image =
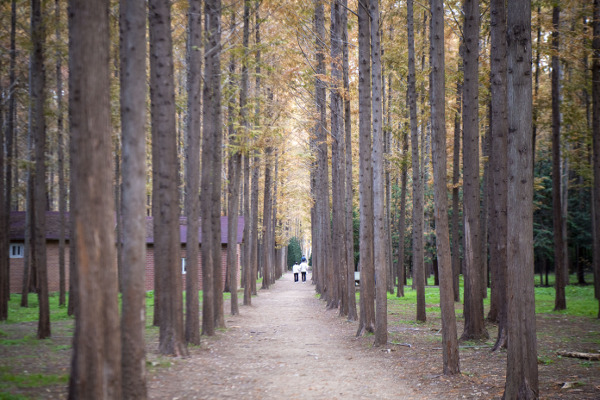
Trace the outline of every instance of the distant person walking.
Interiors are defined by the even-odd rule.
[[[294,264],[293,267],[294,282],[298,282],[299,281],[299,277],[300,267],[298,264]]]
[[[306,282],[306,273],[308,269],[308,265],[307,262],[306,257],[303,256],[302,259],[300,266],[300,270],[302,278],[302,282]]]

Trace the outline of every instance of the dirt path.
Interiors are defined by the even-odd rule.
[[[401,399],[418,398],[410,388],[404,386],[392,361],[378,352],[365,348],[364,342],[354,340],[357,323],[349,323],[338,317],[336,310],[326,311],[323,303],[315,297],[314,287],[308,282],[293,283],[292,274],[287,274],[268,290],[261,290],[250,307],[240,306],[240,316],[226,316],[227,332],[221,332],[214,338],[202,338],[202,347],[192,349],[190,358],[175,361],[170,368],[157,370],[148,384],[150,399],[227,399],[231,398],[242,399]]]

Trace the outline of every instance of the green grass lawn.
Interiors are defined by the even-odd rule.
[[[543,314],[557,314],[596,318],[598,314],[598,301],[594,297],[594,287],[592,283],[586,286],[570,285],[566,286],[566,295],[567,309],[560,311],[554,311],[555,291],[554,287],[545,287],[535,286],[535,297],[536,313]],[[397,302],[400,304],[412,304],[416,303],[416,290],[411,290],[412,280],[409,278],[404,291],[405,297],[399,298],[394,294],[388,294],[388,300]],[[426,287],[425,292],[425,299],[428,310],[435,311],[439,311],[439,306],[440,300],[438,287]],[[489,306],[490,300],[490,289],[488,289],[488,295],[484,300],[484,306]],[[459,282],[462,297],[464,288],[463,277],[461,276]],[[593,278],[591,274],[585,277],[587,282],[593,282]],[[570,282],[577,282],[575,275],[570,277]],[[554,282],[553,276],[549,280],[551,284]],[[433,279],[429,279],[429,283],[432,283]]]

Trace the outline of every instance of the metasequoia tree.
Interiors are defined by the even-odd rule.
[[[59,190],[58,194],[59,208],[59,305],[64,306],[66,302],[66,284],[65,261],[66,210],[67,206],[67,195],[65,179],[64,152],[64,138],[63,107],[63,91],[62,68],[62,53],[59,46],[57,46],[56,53],[56,85],[57,119],[57,146],[58,168],[58,178]],[[55,20],[56,28],[55,33],[57,42],[60,43],[62,39],[60,23],[61,13],[61,1],[55,0]]]
[[[506,8],[504,0],[493,0],[490,5],[491,25],[490,73],[491,101],[491,116],[490,183],[490,226],[494,228],[489,231],[490,270],[492,275],[491,290],[491,304],[489,318],[498,322],[498,335],[494,349],[506,347],[507,300],[506,293],[506,264],[507,260],[506,245],[507,226],[506,221],[507,184],[506,167],[506,151],[508,130],[507,119],[507,98],[506,75],[507,71],[506,48]],[[496,315],[492,315],[493,309]]]
[[[222,138],[221,100],[220,81],[221,27],[221,0],[207,0],[205,4],[205,21],[204,30],[205,36],[203,104],[202,161],[201,194],[203,200],[201,208],[203,245],[202,249],[203,293],[203,320],[202,329],[204,334],[214,335],[215,326],[219,327],[224,326],[224,321],[222,305],[222,294],[220,225],[221,165],[221,151],[214,151],[221,148]]]
[[[322,77],[326,75],[324,56],[325,29],[324,24],[324,8],[322,0],[315,0],[315,17],[314,21],[316,37],[315,41],[317,62],[316,66],[315,87],[316,112],[317,116],[315,125],[316,153],[316,182],[315,187],[316,197],[315,201],[316,209],[316,220],[319,232],[318,239],[319,243],[317,257],[315,265],[322,283],[323,293],[328,308],[334,308],[338,305],[334,302],[335,293],[331,243],[330,213],[329,200],[329,179],[327,135],[326,85]]]
[[[31,28],[32,48],[30,58],[30,81],[29,94],[31,99],[30,114],[30,134],[32,138],[35,167],[33,178],[32,208],[34,213],[33,224],[30,228],[33,234],[34,250],[31,254],[34,262],[37,281],[37,289],[39,305],[39,314],[37,335],[41,340],[50,336],[50,316],[47,275],[46,243],[46,128],[44,110],[45,97],[44,93],[46,84],[44,62],[44,47],[45,29],[42,19],[41,1],[37,0],[31,0]]]
[[[592,110],[593,152],[593,171],[594,175],[593,198],[593,209],[592,213],[594,218],[593,231],[594,244],[593,249],[593,259],[595,292],[595,296],[599,301],[600,306],[600,0],[594,0],[593,17],[593,44],[592,83],[592,95],[593,101]],[[600,318],[600,308],[599,306],[598,318]]]
[[[202,55],[201,51],[202,43],[201,37],[202,33],[201,0],[190,0],[188,14],[187,63],[187,97],[186,134],[187,141],[186,152],[185,210],[187,219],[186,248],[186,298],[185,339],[187,343],[198,345],[200,341],[200,332],[198,286],[198,257],[199,249],[197,244],[199,240],[199,182],[201,120],[201,71]]]
[[[221,66],[220,60],[221,54],[221,0],[215,0],[211,2],[205,1],[205,37],[206,41],[205,58],[206,71],[205,82],[205,86],[211,94],[204,102],[211,102],[204,111],[211,110],[210,114],[203,114],[205,121],[214,117],[214,121],[207,121],[207,135],[212,135],[214,147],[209,147],[213,168],[213,189],[210,200],[211,208],[211,227],[210,234],[212,235],[213,269],[214,311],[215,326],[220,329],[225,327],[223,303],[223,281],[221,261],[221,227],[220,223],[221,207],[221,180],[222,152],[214,149],[221,149],[223,140],[222,135],[221,88],[220,89]]]
[[[244,0],[243,23],[243,35],[242,40],[243,52],[241,72],[240,97],[240,115],[242,128],[244,131],[244,152],[242,157],[244,178],[243,191],[244,205],[243,203],[244,227],[244,235],[245,241],[243,249],[244,254],[243,261],[243,266],[244,305],[251,305],[252,276],[251,257],[251,243],[252,237],[250,233],[251,220],[250,215],[250,160],[248,148],[249,142],[249,131],[250,127],[248,113],[248,104],[249,78],[248,74],[249,38],[250,4],[249,0]]]
[[[238,259],[237,246],[239,203],[239,192],[241,176],[241,159],[242,155],[240,147],[241,141],[240,132],[235,130],[234,121],[233,93],[231,93],[232,99],[228,104],[229,115],[228,116],[229,140],[228,177],[228,237],[227,258],[229,289],[231,294],[230,309],[232,315],[237,315],[239,311],[237,292],[237,285]],[[235,59],[232,53],[229,67],[230,79],[230,85],[233,86],[237,84],[233,79],[235,72]],[[232,17],[232,33],[234,33],[235,25],[235,8]],[[247,69],[246,71],[246,87],[247,85]]]
[[[360,250],[360,316],[357,336],[369,332],[375,332],[374,285],[373,212],[373,171],[371,137],[371,113],[372,109],[371,94],[371,38],[368,0],[359,0],[358,7],[359,75],[359,194],[360,232],[359,246]]]
[[[150,0],[149,5],[150,61],[150,71],[153,183],[152,188],[154,228],[155,292],[158,292],[159,312],[159,353],[180,356],[188,355],[185,343],[183,324],[183,309],[179,225],[179,195],[177,185],[178,164],[177,159],[175,110],[174,91],[170,2],[163,0]]]
[[[535,399],[539,397],[534,297],[533,220],[532,120],[531,21],[531,5],[529,0],[509,0],[507,4],[507,60],[508,140],[507,159],[508,163],[507,238],[507,272],[508,322],[507,326],[508,340],[506,383],[504,395],[504,399]]]
[[[384,163],[382,90],[381,39],[379,19],[379,0],[370,0],[369,12],[371,17],[370,26],[372,71],[371,69],[372,93],[372,135],[373,189],[374,247],[374,261],[376,288],[376,315],[375,346],[385,345],[387,341],[387,258],[386,254],[387,244],[384,181]]]
[[[398,225],[399,239],[398,246],[397,289],[396,293],[398,297],[404,297],[404,288],[406,276],[405,267],[405,251],[404,234],[406,227],[406,210],[407,198],[408,176],[408,166],[406,158],[408,154],[408,131],[403,128],[401,142],[403,158],[401,167],[400,180],[400,207],[398,219]]]
[[[566,309],[565,289],[565,271],[566,267],[564,253],[563,213],[561,189],[562,185],[560,140],[561,130],[560,95],[560,72],[559,45],[560,11],[560,7],[556,4],[553,8],[552,17],[553,28],[552,37],[552,48],[554,52],[552,56],[552,167],[552,199],[554,238],[554,251],[555,273],[556,278],[555,285],[555,305],[554,310],[562,310]]]
[[[335,294],[339,300],[339,315],[348,315],[347,300],[347,284],[353,281],[348,281],[346,250],[345,203],[345,161],[344,157],[345,149],[343,102],[342,57],[342,18],[341,13],[342,6],[340,0],[332,0],[331,5],[331,73],[333,84],[330,93],[331,126],[332,182],[332,225],[333,229],[332,250],[334,254],[334,260],[339,260],[333,264],[337,285]]]
[[[77,192],[76,203],[72,205],[74,225],[77,233],[77,241],[73,242],[77,249],[78,298],[69,389],[69,398],[121,398],[121,347],[118,305],[118,290],[114,222],[115,211],[112,196],[112,177],[110,97],[109,56],[109,1],[70,0],[69,5],[69,108],[72,149],[71,155],[73,187]]]
[[[252,249],[251,249],[252,285],[252,294],[257,295],[258,261],[258,223],[260,163],[259,150],[254,148],[252,154],[252,165],[251,202],[251,243]],[[259,11],[261,2],[257,2],[254,11],[254,16],[255,44],[256,48],[255,55],[255,77],[254,94],[256,99],[254,113],[254,129],[260,128],[260,117],[261,105],[259,100],[261,91],[261,55],[260,16]]]
[[[146,226],[145,222],[146,172],[145,128],[146,116],[146,8],[144,3],[128,0],[120,0],[120,84],[122,140],[122,189],[121,216],[123,224],[122,263],[121,279],[122,305],[121,333],[122,337],[122,365],[123,399],[143,399],[147,398],[145,360],[145,286],[144,279],[146,260]]]
[[[431,87],[432,91],[430,95],[431,109],[432,139],[432,153],[434,184],[435,218],[437,255],[440,278],[440,299],[442,326],[443,370],[446,375],[460,374],[458,345],[454,307],[454,292],[452,280],[452,267],[450,249],[448,214],[448,196],[446,182],[446,142],[445,109],[445,73],[444,50],[444,10],[442,0],[431,0],[432,15],[431,28]]]
[[[413,285],[416,286],[417,294],[417,312],[416,319],[422,322],[426,321],[425,300],[423,231],[424,220],[423,213],[423,185],[421,173],[419,154],[419,136],[418,132],[415,66],[414,29],[413,0],[407,0],[407,26],[408,48],[408,92],[409,114],[411,137],[412,176],[413,182],[413,208],[412,217],[413,231],[412,235],[413,271]]]
[[[358,319],[356,308],[356,300],[354,280],[355,265],[354,256],[353,221],[353,193],[352,160],[351,113],[349,95],[349,69],[347,7],[347,0],[343,0],[341,13],[342,41],[342,55],[343,59],[342,68],[342,72],[344,92],[344,123],[345,145],[345,175],[343,178],[345,181],[345,205],[346,249],[347,275],[347,288],[348,316],[348,321],[354,321]]]
[[[10,287],[8,283],[9,277],[9,249],[8,230],[3,228],[0,232],[0,321],[5,321],[8,317],[8,303],[10,296]],[[5,177],[4,173],[5,157],[5,132],[2,128],[4,110],[0,104],[0,220],[4,226],[8,226],[9,218],[9,208],[5,206]],[[0,92],[2,92],[2,88],[0,85]]]
[[[464,284],[465,288],[464,309],[465,322],[462,339],[482,339],[488,337],[484,322],[483,299],[481,287],[483,281],[481,277],[483,265],[481,258],[480,205],[479,144],[478,88],[479,84],[478,72],[479,40],[479,0],[464,0],[464,50],[463,119],[463,164],[464,178],[463,182],[464,202],[464,255],[465,259]]]
[[[272,220],[271,220],[273,209],[272,191],[273,181],[272,173],[273,153],[272,138],[266,137],[266,147],[264,153],[264,166],[265,164],[264,181],[263,212],[262,241],[262,274],[263,278],[262,285],[262,289],[268,289],[273,282],[272,277],[273,270],[272,257],[272,245],[273,241]]]
[[[457,74],[456,91],[456,101],[457,109],[454,115],[454,137],[453,162],[452,185],[452,218],[451,223],[452,243],[452,260],[454,299],[455,303],[460,301],[460,294],[459,277],[461,269],[460,247],[459,218],[459,198],[460,164],[461,122],[462,92],[462,82],[459,74]],[[462,63],[460,55],[458,58],[458,70],[462,70]],[[461,52],[463,47],[461,44],[458,51]]]
[[[3,222],[5,226],[9,226],[10,211],[12,210],[12,188],[13,182],[12,175],[13,169],[15,126],[15,107],[16,103],[15,99],[16,85],[15,69],[16,59],[16,0],[11,0],[10,45],[9,75],[8,106],[6,117],[6,130],[2,132],[5,141],[2,142],[2,149],[6,148],[6,154],[5,158],[6,164],[6,180],[3,181],[4,187],[4,196],[5,203],[0,203],[0,207],[5,207],[5,212]],[[0,252],[0,256],[4,261],[0,260],[0,274],[3,278],[1,280],[4,287],[0,289],[2,298],[0,298],[0,320],[6,319],[8,314],[8,302],[10,298],[10,275],[9,244],[7,235],[5,245]],[[1,174],[0,179],[4,179],[4,174]],[[0,117],[0,122],[2,122],[3,117]],[[4,108],[0,106],[0,111]]]

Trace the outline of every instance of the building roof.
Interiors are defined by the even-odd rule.
[[[10,217],[9,240],[25,240],[26,220],[26,211],[13,211],[10,213]],[[59,240],[60,232],[60,213],[53,211],[46,211],[46,238],[49,240]],[[65,236],[68,241],[69,235],[69,213],[65,213]]]
[[[20,241],[25,240],[26,212],[22,211],[12,211],[10,217],[9,240]],[[59,212],[49,211],[46,214],[46,236],[47,240],[59,240],[60,229]],[[228,217],[223,215],[220,219],[221,223],[221,244],[228,244]],[[153,229],[153,217],[146,217],[146,244],[154,244]],[[182,244],[186,244],[187,230],[187,219],[184,217],[180,217],[180,239]],[[237,243],[241,243],[243,239],[244,223],[244,216],[238,217],[238,226]],[[68,242],[69,239],[69,213],[65,213],[65,237]],[[202,243],[202,237],[201,230],[199,227],[199,243]]]

